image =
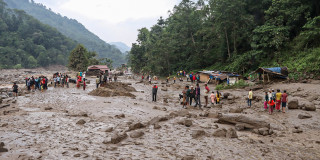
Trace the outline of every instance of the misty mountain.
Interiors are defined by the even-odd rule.
[[[115,46],[123,53],[125,53],[131,50],[131,48],[124,43],[122,42],[110,42],[108,43]]]
[[[43,23],[51,26],[55,28],[63,34],[68,37],[82,44],[90,51],[94,51],[98,54],[99,58],[109,58],[113,60],[115,67],[123,63],[126,63],[125,56],[118,48],[107,43],[99,38],[99,37],[88,30],[80,23],[77,20],[68,18],[68,17],[60,15],[59,13],[55,13],[49,8],[41,4],[36,3],[32,0],[31,1],[27,0],[3,0],[7,4],[9,8],[19,9],[23,10],[28,14],[34,17]]]

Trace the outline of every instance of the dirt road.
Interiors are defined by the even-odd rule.
[[[186,82],[168,85],[159,83],[158,102],[151,102],[151,85],[123,77],[119,77],[120,82],[129,83],[138,91],[132,93],[137,97],[99,97],[88,95],[89,92],[95,89],[95,84],[89,84],[87,90],[76,89],[74,85],[69,88],[50,88],[44,93],[36,92],[20,97],[8,106],[0,109],[0,142],[4,142],[4,146],[0,147],[0,159],[309,159],[320,159],[320,114],[319,83],[311,84],[276,84],[271,88],[287,89],[290,95],[289,99],[297,98],[300,104],[311,101],[317,107],[317,111],[305,111],[301,109],[289,110],[285,114],[276,112],[273,116],[263,110],[263,100],[254,101],[252,109],[247,107],[246,100],[247,90],[242,89],[223,91],[221,93],[229,93],[235,98],[231,100],[222,99],[222,105],[211,105],[211,108],[200,109],[191,107],[184,109],[180,106],[178,96]],[[232,124],[217,123],[219,113],[229,114],[234,107],[241,108],[238,114],[266,119],[274,133],[265,136],[255,133],[251,129],[237,130],[235,138],[214,136],[217,130],[235,128]],[[261,98],[264,90],[271,87],[267,86],[263,89],[259,89],[253,93]],[[300,113],[310,114],[312,118],[304,119],[297,118]],[[300,133],[295,133],[295,127],[301,129]],[[1,152],[1,148],[9,149],[7,152]],[[215,86],[208,85],[212,90]],[[318,97],[310,100],[309,97]]]

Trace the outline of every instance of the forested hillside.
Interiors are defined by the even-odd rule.
[[[0,68],[31,68],[39,66],[47,66],[51,64],[57,64],[66,65],[68,62],[68,57],[71,50],[76,46],[76,42],[66,37],[59,32],[55,29],[47,25],[43,24],[31,16],[20,10],[13,10],[6,8],[6,4],[1,0],[0,1],[0,62]]]
[[[196,3],[190,0],[183,0],[180,4],[174,7],[167,19],[159,18],[158,23],[149,29],[145,28],[141,28],[137,39],[138,43],[133,44],[130,54],[130,62],[134,71],[139,72],[151,72],[157,74],[166,75],[181,70],[211,69],[216,70],[220,69],[242,73],[247,73],[261,66],[265,67],[284,66],[288,66],[292,76],[296,76],[310,74],[320,74],[320,0],[311,0],[307,1],[303,0],[198,0]]]
[[[83,25],[76,20],[54,13],[51,9],[47,9],[44,5],[33,2],[35,1],[23,0],[4,0],[10,8],[14,8],[23,10],[27,13],[41,21],[41,22],[49,25],[55,28],[63,34],[72,39],[84,45],[89,51],[94,51],[98,53],[99,58],[108,58],[113,60],[115,65],[119,65],[122,63],[126,63],[124,56],[119,49],[107,43],[102,40],[97,36],[91,32],[86,29]]]
[[[126,52],[130,51],[131,48],[122,42],[110,42],[109,44],[116,46],[122,53],[126,53]]]

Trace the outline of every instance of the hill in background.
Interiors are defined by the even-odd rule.
[[[68,38],[62,34],[54,28],[47,25],[43,24],[36,19],[31,16],[27,14],[23,11],[14,9],[14,10],[7,8],[5,3],[1,0],[0,1],[0,62],[0,69],[5,68],[32,68],[40,66],[47,66],[53,64],[57,64],[66,65],[68,61],[68,56],[72,49],[76,46],[76,42]]]
[[[110,42],[108,43],[115,46],[123,53],[125,53],[131,50],[131,48],[124,43],[122,42]]]
[[[109,58],[113,60],[115,67],[123,63],[126,63],[125,59],[125,55],[116,47],[109,44],[102,40],[97,36],[88,30],[80,23],[74,19],[69,19],[68,17],[55,13],[42,4],[34,3],[33,1],[25,0],[4,0],[5,3],[7,3],[8,7],[23,10],[43,23],[47,24],[55,28],[63,34],[68,37],[84,45],[89,51],[94,51],[98,53],[99,58]]]

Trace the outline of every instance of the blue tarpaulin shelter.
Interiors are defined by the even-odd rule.
[[[263,68],[261,67],[256,70],[256,71],[251,73],[251,74],[256,73],[259,75],[258,79],[261,80],[263,79],[263,82],[266,78],[269,82],[270,80],[271,79],[287,79],[288,75],[288,71],[287,67],[279,67],[267,68]]]

